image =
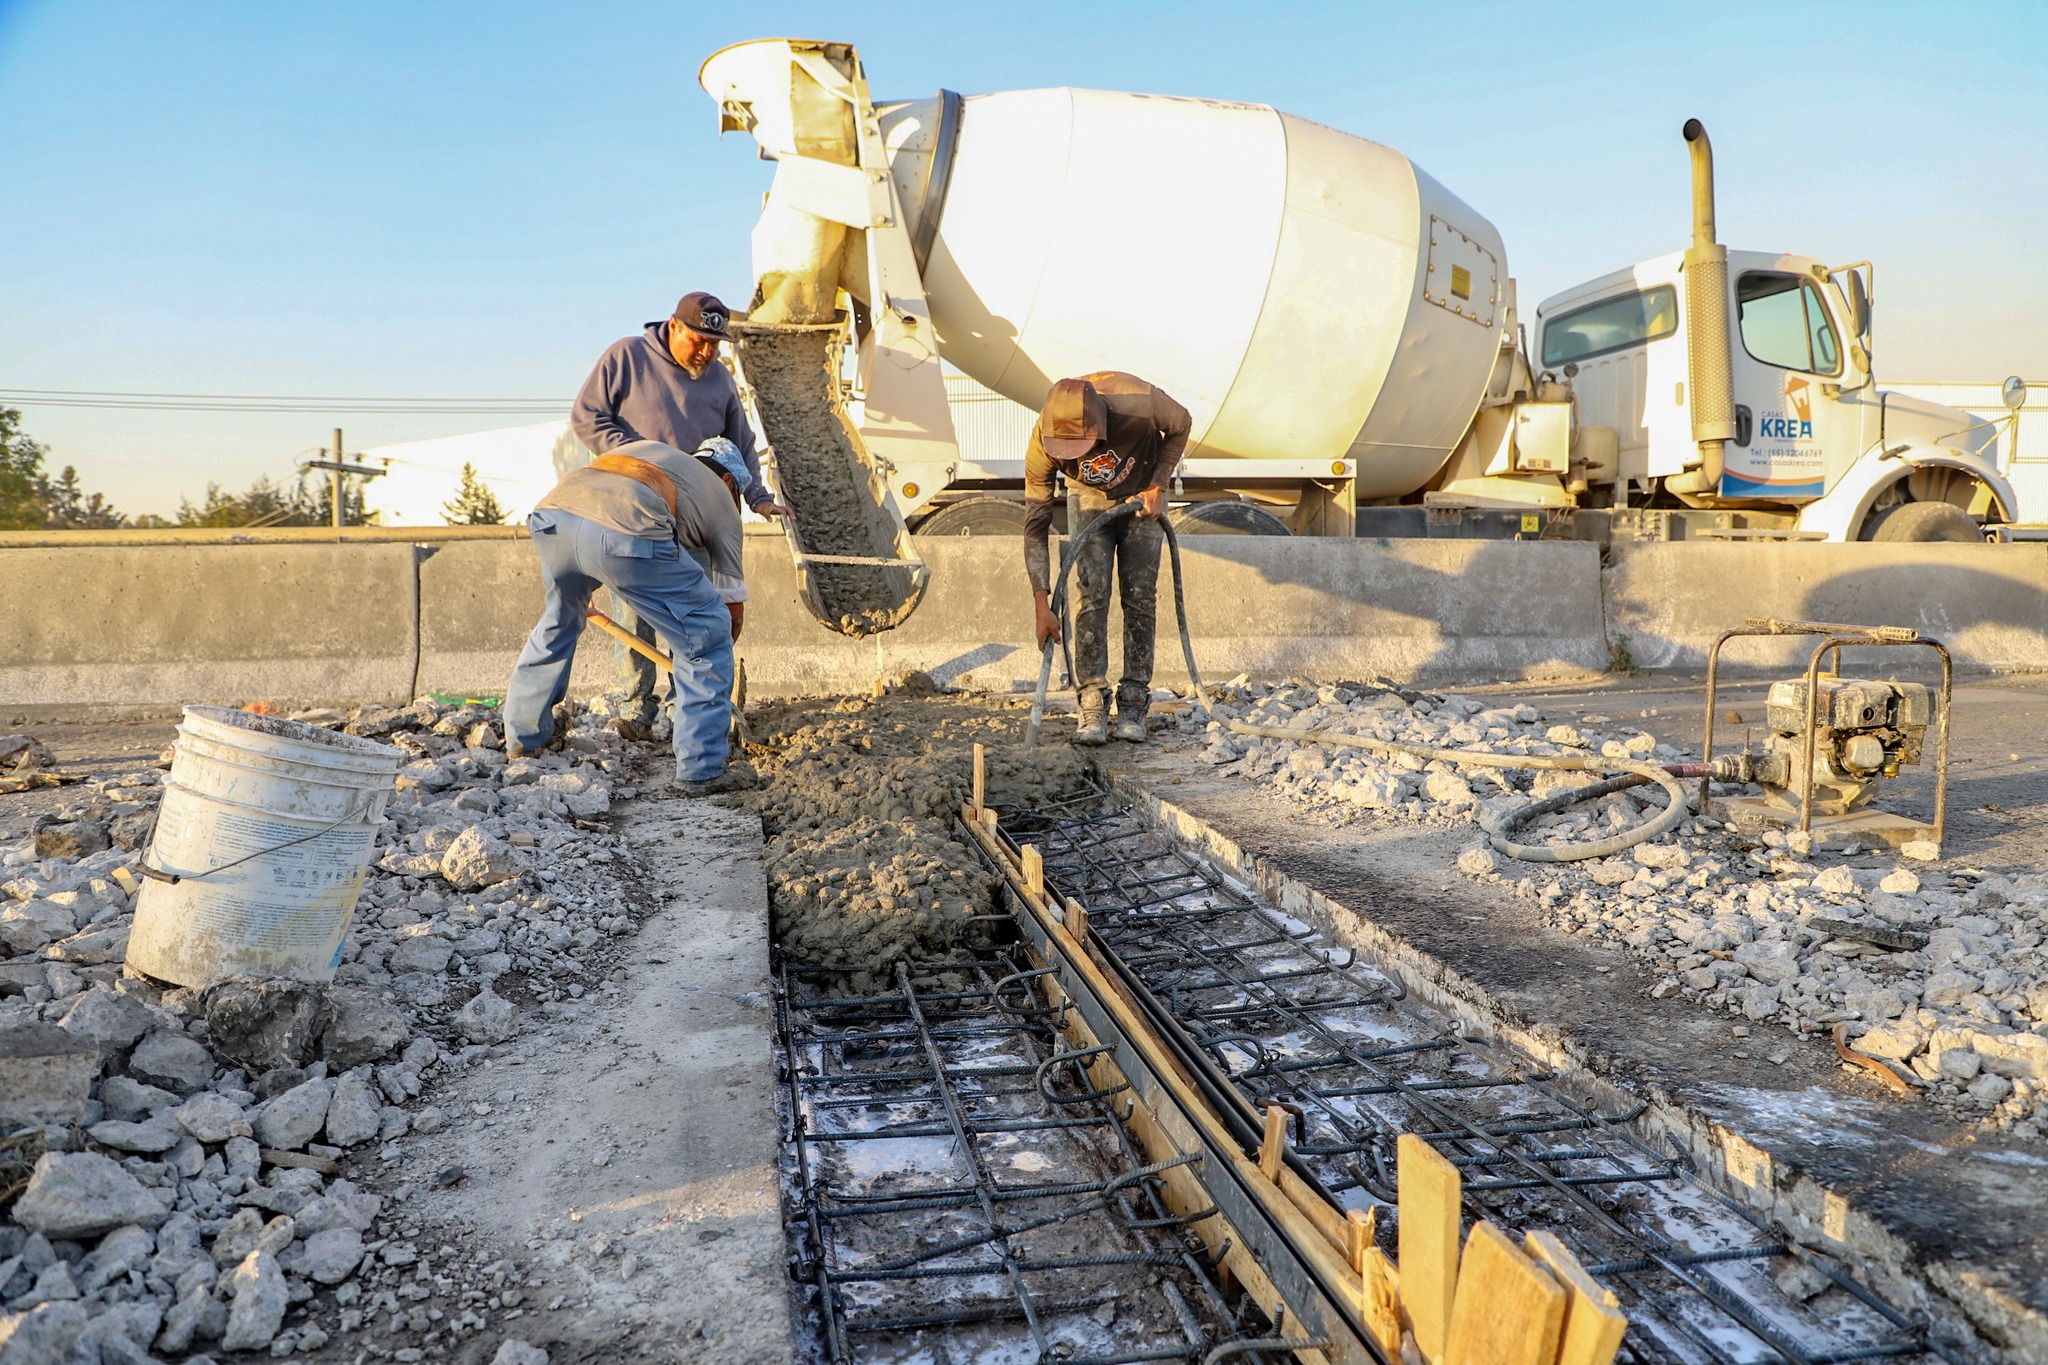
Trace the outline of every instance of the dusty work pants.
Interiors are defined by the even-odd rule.
[[[1149,704],[1156,638],[1157,586],[1163,535],[1158,523],[1130,516],[1081,545],[1075,571],[1079,596],[1074,612],[1074,663],[1078,692],[1085,699],[1091,691],[1099,694],[1107,689],[1108,657],[1107,620],[1113,566],[1122,616],[1123,638],[1122,678],[1115,690],[1118,714],[1143,716]],[[1116,504],[1091,490],[1074,494],[1069,501],[1070,536],[1077,542],[1083,531]]]
[[[733,664],[730,615],[703,569],[672,540],[628,536],[558,509],[533,512],[528,523],[541,563],[547,598],[542,616],[520,657],[507,690],[503,714],[509,737],[528,750],[539,749],[551,737],[551,708],[566,695],[574,655],[592,594],[607,586],[652,626],[674,664],[674,747],[677,777],[689,781],[705,781],[722,773],[727,761]]]
[[[614,652],[620,698],[619,716],[642,725],[651,724],[667,697],[660,671],[652,661],[623,643],[614,640]],[[635,613],[623,595],[615,588],[609,592],[612,607],[608,613],[622,626],[650,645],[657,644],[653,624]]]

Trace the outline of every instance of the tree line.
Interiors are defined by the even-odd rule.
[[[132,516],[120,512],[104,494],[83,487],[75,467],[67,465],[53,475],[48,468],[49,449],[22,430],[20,410],[0,406],[0,530],[94,530],[170,528],[243,528],[332,526],[334,498],[332,479],[302,475],[289,484],[263,476],[243,492],[232,492],[209,480],[201,503],[184,498],[174,520],[146,513]],[[490,525],[504,521],[504,510],[468,463],[464,465],[456,499],[444,505],[445,519],[452,524]],[[341,525],[369,524],[362,479],[343,476]]]

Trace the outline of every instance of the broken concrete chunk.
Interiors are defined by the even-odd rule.
[[[148,1155],[159,1155],[172,1149],[187,1135],[168,1121],[153,1119],[142,1123],[134,1123],[118,1120],[106,1120],[91,1126],[87,1131],[94,1142],[120,1151]]]
[[[0,912],[0,945],[17,954],[35,953],[47,944],[70,935],[76,930],[72,910],[45,898],[33,898],[6,905]]]
[[[233,1299],[221,1345],[227,1352],[265,1349],[279,1332],[288,1303],[288,1290],[276,1257],[265,1251],[252,1251],[222,1282]]]
[[[1791,980],[1799,975],[1798,949],[1791,943],[1783,940],[1759,940],[1743,944],[1734,951],[1734,960],[1740,963],[1759,981],[1769,985],[1779,985]]]
[[[21,1313],[0,1313],[0,1361],[7,1365],[41,1365],[45,1362],[67,1362],[73,1359],[76,1345],[88,1322],[87,1309],[75,1302],[44,1302]]]
[[[103,986],[96,986],[78,997],[58,1021],[59,1026],[75,1034],[92,1040],[98,1047],[102,1062],[139,1041],[156,1022],[154,1015],[139,998]]]
[[[502,1043],[517,1035],[519,1024],[519,1011],[516,1006],[498,996],[487,987],[478,992],[460,1011],[455,1022],[462,1035],[473,1043]]]
[[[472,826],[457,836],[443,856],[440,872],[449,883],[466,891],[493,885],[516,878],[531,869],[530,861],[507,843],[489,836],[479,826]]]
[[[344,1070],[383,1059],[406,1042],[410,1032],[402,1013],[367,991],[339,987],[328,992],[331,1017],[322,1037],[322,1054],[333,1069]]]
[[[550,1356],[548,1351],[517,1338],[507,1338],[491,1359],[490,1365],[549,1365]]]
[[[43,1124],[69,1125],[80,1119],[99,1065],[99,1051],[92,1040],[52,1024],[30,1020],[0,1026],[0,1133]]]
[[[204,1045],[181,1031],[159,1029],[145,1037],[134,1049],[126,1068],[130,1075],[148,1084],[182,1095],[190,1095],[205,1088],[212,1079],[216,1068],[212,1056]]]
[[[319,1136],[325,1122],[331,1094],[331,1082],[322,1078],[307,1081],[273,1098],[256,1111],[252,1124],[256,1139],[264,1146],[284,1150],[299,1150]]]
[[[1974,1050],[1981,1059],[1982,1071],[2010,1079],[2031,1079],[2037,1081],[2048,1081],[2048,1038],[2028,1031],[2004,1034],[1977,1034],[1973,1040]]]
[[[14,1207],[13,1219],[24,1227],[55,1239],[75,1239],[94,1236],[125,1224],[155,1222],[166,1212],[162,1204],[130,1174],[110,1158],[99,1154],[50,1152],[39,1158],[27,1188]]]
[[[196,1094],[168,1116],[192,1137],[208,1145],[223,1143],[234,1137],[251,1137],[252,1129],[241,1107],[226,1096],[213,1091]]]
[[[294,1249],[290,1258],[292,1271],[325,1286],[338,1284],[355,1270],[364,1255],[364,1243],[361,1233],[351,1227],[337,1227],[312,1235]]]
[[[1903,1020],[1892,1020],[1872,1027],[1852,1044],[1855,1049],[1870,1056],[1904,1062],[1918,1052],[1926,1038],[1926,1032],[1915,1023]]]
[[[209,1041],[214,1051],[225,1059],[253,1071],[266,1071],[285,1066],[300,1066],[313,1058],[330,1016],[326,993],[319,987],[283,978],[230,977],[214,984],[204,995]]]
[[[93,820],[51,821],[39,821],[33,833],[33,843],[36,857],[40,859],[79,859],[107,849],[110,845],[108,831],[103,823]]]
[[[326,1115],[325,1126],[327,1141],[338,1147],[354,1147],[375,1138],[379,1132],[381,1103],[372,1085],[353,1072],[336,1080]]]
[[[396,976],[418,973],[437,974],[445,970],[453,954],[453,947],[447,941],[428,934],[402,938],[387,957],[386,968]]]
[[[86,930],[50,945],[44,952],[48,958],[77,965],[101,965],[121,961],[125,956],[130,933],[130,927],[126,923]]]

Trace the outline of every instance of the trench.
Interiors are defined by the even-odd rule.
[[[1649,1106],[1529,1054],[1406,990],[1402,978],[1297,918],[1159,825],[1142,802],[1108,788],[1065,745],[1019,748],[1020,707],[903,696],[761,707],[767,789],[755,799],[767,829],[775,940],[783,1195],[794,1318],[808,1360],[1200,1359],[1221,1348],[1258,1361],[1295,1358],[1255,1344],[1285,1331],[1225,1274],[1200,1219],[1167,1211],[1163,1176],[1126,1130],[1119,1100],[1063,1055],[1035,964],[1017,942],[1005,871],[958,823],[977,742],[987,753],[987,795],[1004,849],[1038,848],[1049,894],[1087,906],[1094,936],[1161,1004],[1253,1118],[1271,1103],[1295,1108],[1289,1150],[1332,1208],[1375,1211],[1381,1248],[1396,1252],[1394,1141],[1419,1134],[1463,1171],[1465,1222],[1556,1234],[1618,1296],[1631,1321],[1618,1360],[1735,1365],[1765,1361],[1970,1360],[1984,1349],[1960,1315],[1926,1292],[1897,1303],[1828,1251],[1803,1243],[1703,1178],[1681,1146],[1643,1120]]]

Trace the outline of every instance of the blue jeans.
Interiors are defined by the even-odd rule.
[[[528,750],[539,750],[552,735],[552,707],[565,697],[576,647],[591,596],[600,586],[609,588],[653,627],[674,663],[674,752],[678,779],[702,782],[718,775],[726,767],[733,667],[730,615],[703,569],[673,541],[628,536],[567,512],[545,508],[530,515],[528,523],[541,563],[546,590],[544,613],[522,652],[507,689],[502,715],[510,738]]]

